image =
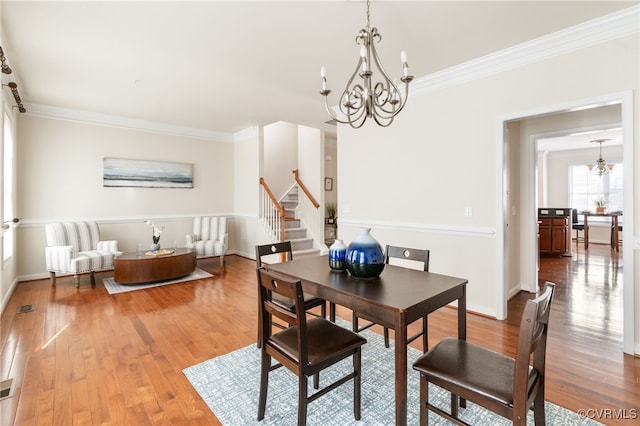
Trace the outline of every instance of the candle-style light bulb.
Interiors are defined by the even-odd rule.
[[[367,50],[364,44],[362,44],[360,50],[360,55],[362,59],[362,70],[363,72],[367,72],[369,68],[368,69],[367,54]]]
[[[322,79],[322,91],[326,91],[327,89],[326,71],[325,66],[321,66],[320,72]]]
[[[406,77],[408,76],[408,70],[407,55],[405,51],[403,50],[402,50],[400,55],[403,68],[403,76]]]

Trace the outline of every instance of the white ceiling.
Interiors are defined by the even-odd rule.
[[[24,104],[63,108],[226,133],[234,133],[253,126],[269,124],[281,120],[327,129],[323,100],[320,94],[320,65],[326,65],[330,87],[336,94],[356,66],[359,52],[353,38],[366,25],[365,3],[361,1],[172,1],[99,1],[43,2],[0,0],[2,46],[14,74],[2,77],[3,82],[16,81]],[[634,5],[639,1],[512,1],[373,1],[371,7],[371,26],[377,27],[383,38],[378,47],[386,70],[393,78],[401,73],[399,53],[403,48],[408,53],[411,73],[417,78]]]
[[[622,132],[621,128],[613,128],[602,130],[581,132],[574,134],[570,134],[561,136],[538,139],[538,143],[537,148],[539,152],[548,151],[565,151],[583,149],[600,149],[600,144],[592,142],[593,140],[610,139],[602,144],[603,148],[622,145]]]

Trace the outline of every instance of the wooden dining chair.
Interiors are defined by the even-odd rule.
[[[528,411],[533,406],[535,425],[545,425],[545,367],[546,345],[551,305],[555,284],[546,281],[544,290],[540,296],[527,302],[522,316],[516,350],[515,359],[462,340],[451,338],[445,338],[415,362],[412,367],[420,373],[420,425],[428,425],[428,411],[430,410],[457,424],[468,424],[458,419],[458,398],[470,401],[511,420],[514,425],[526,425]],[[451,392],[451,412],[449,413],[429,403],[429,382]]]
[[[289,261],[293,259],[292,245],[290,241],[286,241],[256,246],[256,264],[258,269],[262,267],[263,263],[263,258],[270,255],[279,254],[283,256],[283,261]],[[320,312],[319,316],[323,318],[326,317],[326,304],[325,300],[317,297],[304,294],[304,304],[305,312],[320,306]],[[279,303],[284,309],[289,309],[292,313],[295,308],[295,302],[287,298],[276,296],[275,303]],[[258,318],[258,333],[257,346],[260,347],[261,341],[260,335],[261,331],[261,318]],[[273,323],[273,325],[280,328],[284,328],[283,324]],[[317,315],[315,314],[311,312],[312,315]],[[258,313],[260,314],[260,309]]]
[[[576,245],[578,246],[580,240],[584,241],[584,237],[579,237],[579,232],[582,231],[584,232],[585,226],[583,222],[579,222],[577,209],[572,209],[572,229],[577,231],[576,232]]]
[[[418,249],[395,246],[387,245],[385,251],[385,263],[389,265],[392,259],[398,259],[397,266],[408,267],[425,271],[429,271],[429,261],[430,251],[425,249]],[[352,311],[352,329],[358,333],[369,328],[375,324],[371,318],[364,313]],[[426,352],[428,348],[428,334],[427,330],[428,322],[427,315],[422,318],[422,330],[407,339],[407,345],[423,335],[423,352]],[[389,329],[384,326],[384,337],[385,347],[389,349]],[[359,325],[360,318],[370,322],[361,327]]]
[[[324,318],[313,317],[308,319],[304,312],[305,302],[301,283],[259,268],[258,275],[260,293],[259,297],[261,308],[261,369],[258,414],[258,420],[263,420],[265,415],[269,374],[272,370],[284,366],[298,376],[298,425],[306,425],[307,405],[311,402],[348,381],[353,379],[354,391],[354,418],[360,421],[361,413],[361,346],[367,342],[365,338]],[[341,378],[310,395],[308,393],[308,377],[314,376],[314,389],[320,388],[316,380],[320,371],[348,357],[352,357],[353,370]],[[271,316],[277,317],[291,326],[273,334]],[[295,309],[285,309],[273,299],[275,295],[294,301]],[[272,358],[276,360],[276,364],[272,366]]]

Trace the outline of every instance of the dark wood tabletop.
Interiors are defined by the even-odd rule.
[[[406,425],[407,417],[407,325],[420,318],[454,301],[458,301],[458,337],[466,340],[466,279],[390,265],[386,265],[380,277],[367,279],[353,277],[347,271],[334,271],[330,269],[327,256],[307,256],[287,262],[265,265],[265,269],[286,275],[301,281],[305,292],[359,312],[366,313],[382,325],[389,327],[395,331],[395,363],[396,381],[395,385],[396,425]]]

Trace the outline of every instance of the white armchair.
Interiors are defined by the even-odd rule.
[[[56,285],[56,273],[74,275],[76,288],[80,286],[80,274],[90,272],[91,284],[95,285],[94,271],[113,269],[113,258],[118,254],[118,244],[116,240],[101,241],[99,228],[96,222],[68,222],[66,223],[50,223],[45,226],[47,245],[45,249],[46,268],[50,275],[52,287]]]
[[[227,217],[217,217],[206,216],[202,217],[195,217],[193,220],[193,229],[192,233],[186,236],[186,247],[196,250],[196,258],[220,256],[220,264],[224,269],[224,258],[227,248],[228,243],[227,222]]]

